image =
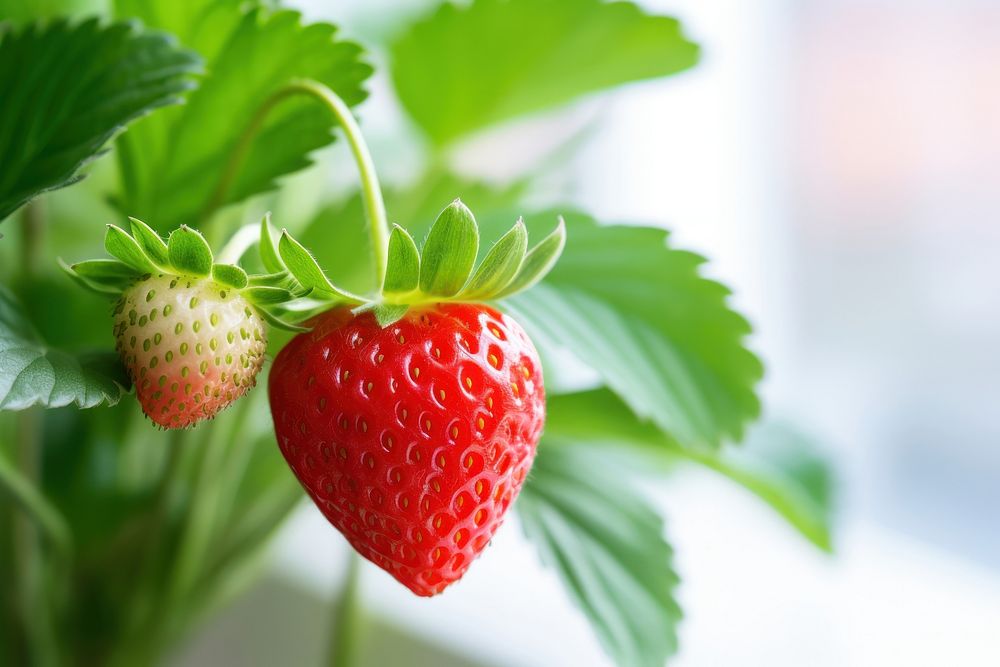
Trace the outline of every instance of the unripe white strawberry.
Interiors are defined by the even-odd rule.
[[[282,306],[309,291],[290,278],[282,265],[277,265],[266,217],[261,226],[265,262],[278,267],[267,274],[250,276],[236,264],[216,263],[208,243],[198,231],[182,226],[165,241],[145,223],[131,218],[131,233],[109,224],[104,246],[115,259],[86,260],[63,268],[86,288],[118,298],[114,310],[114,332],[117,350],[134,386],[143,412],[162,428],[185,428],[212,417],[245,394],[255,383],[267,348],[265,323],[295,330],[303,330],[283,320]],[[236,234],[235,257],[242,253],[245,234]]]
[[[256,376],[262,365],[266,346],[264,322],[251,305],[236,289],[207,278],[187,277],[159,274],[139,281],[124,291],[115,309],[115,333],[118,351],[135,386],[137,397],[144,412],[157,424],[165,428],[182,428],[212,417],[254,386]]]

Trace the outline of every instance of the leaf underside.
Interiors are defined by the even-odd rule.
[[[572,599],[581,608],[605,649],[621,667],[661,667],[677,646],[676,627],[682,615],[674,597],[678,579],[672,568],[672,550],[663,538],[664,522],[627,480],[624,472],[614,465],[614,457],[543,439],[530,476],[515,505],[526,533],[538,549],[543,561],[558,573]]]
[[[807,439],[789,427],[769,422],[753,428],[745,442],[738,447],[729,447],[716,451],[697,451],[680,445],[650,422],[640,420],[610,389],[600,389],[560,395],[549,395],[547,402],[546,433],[552,438],[576,444],[598,445],[616,448],[628,447],[671,465],[678,463],[693,463],[715,471],[743,487],[769,505],[803,536],[823,551],[831,551],[832,497],[833,479],[830,465]]]
[[[194,53],[179,49],[172,37],[164,34],[141,32],[135,23],[102,24],[97,18],[76,23],[60,19],[40,24],[30,24],[18,30],[0,23],[0,153],[3,157],[3,167],[0,171],[0,221],[37,195],[72,184],[82,178],[81,167],[100,155],[106,143],[130,122],[156,108],[180,102],[180,95],[194,84],[189,77],[200,68],[200,60]]]
[[[76,356],[47,347],[24,315],[14,296],[0,284],[0,410],[20,410],[36,405],[51,408],[74,404],[81,408],[89,408],[102,404],[114,405],[128,389],[130,383],[117,355],[111,352],[98,354]]]

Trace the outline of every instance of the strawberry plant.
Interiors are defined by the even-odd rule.
[[[0,0],[0,352],[0,664],[133,665],[162,662],[206,618],[254,580],[274,533],[307,496],[352,549],[418,595],[462,595],[461,577],[490,555],[489,540],[517,523],[586,617],[611,660],[626,667],[662,666],[677,649],[678,581],[661,511],[641,490],[690,465],[712,469],[767,502],[818,549],[829,550],[830,472],[805,441],[775,427],[747,428],[759,418],[762,364],[748,346],[749,323],[730,306],[728,289],[704,276],[704,258],[675,247],[662,228],[597,221],[545,176],[566,170],[579,137],[568,133],[555,149],[501,179],[465,165],[477,137],[528,115],[559,112],[630,83],[667,77],[695,67],[699,52],[674,19],[647,13],[632,3],[591,0],[485,0],[441,5],[414,19],[395,16],[362,47],[336,27],[263,2],[116,0],[108,7],[58,0],[36,7]],[[331,663],[351,665],[359,607],[355,558],[331,629]],[[388,185],[383,188],[361,127],[369,105],[392,106],[408,122],[370,133]],[[381,62],[392,86],[364,105],[374,62]],[[348,153],[335,138],[349,150],[361,187],[327,179]]]

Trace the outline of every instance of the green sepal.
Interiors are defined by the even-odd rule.
[[[322,299],[310,298],[307,294],[288,302],[281,304],[282,310],[289,313],[295,313],[298,315],[296,319],[300,321],[307,319],[310,315],[302,315],[306,313],[311,313],[315,314],[330,309],[331,305],[328,299]]]
[[[302,285],[287,271],[283,271],[279,273],[249,275],[249,287],[267,287],[283,289],[288,291],[296,298],[301,298],[307,296],[313,292],[313,290]]]
[[[183,225],[171,233],[167,243],[170,263],[175,270],[183,274],[202,277],[211,275],[213,262],[213,255],[209,245],[200,232]]]
[[[83,277],[74,270],[60,258],[57,262],[60,268],[75,282],[80,286],[87,290],[103,296],[116,296],[120,294],[121,290],[116,288],[94,283]]]
[[[247,299],[256,305],[263,306],[282,304],[292,300],[293,296],[290,291],[280,288],[259,286],[261,287],[249,287],[242,293]]]
[[[418,288],[420,275],[420,255],[412,236],[404,229],[398,225],[394,225],[389,239],[387,268],[383,288],[383,293],[390,294],[405,294]]]
[[[366,313],[371,312],[381,328],[391,325],[403,317],[411,306],[404,304],[390,304],[375,302],[369,302],[361,305],[351,310],[352,314],[356,316]]]
[[[309,328],[294,324],[282,319],[265,308],[257,307],[256,309],[258,313],[267,323],[276,328],[292,332],[299,333],[309,331]]]
[[[478,228],[473,213],[458,199],[443,210],[432,227],[424,244],[421,261],[419,286],[422,292],[427,295],[442,297],[450,297],[458,293],[466,283],[472,270],[478,252],[479,238]]]
[[[105,249],[110,254],[141,273],[155,273],[160,270],[147,255],[144,250],[134,238],[126,232],[113,224],[108,224],[105,239]]]
[[[491,297],[495,299],[506,298],[531,287],[542,279],[552,268],[559,258],[565,245],[566,238],[565,223],[562,217],[559,217],[557,228],[528,252],[517,274],[510,283],[499,293]]]
[[[216,282],[241,290],[247,287],[249,280],[247,273],[239,266],[228,264],[216,264],[212,266],[212,277]]]
[[[81,277],[88,281],[120,291],[126,288],[143,275],[127,264],[118,260],[106,259],[96,259],[81,262],[74,264],[68,268]]]
[[[259,251],[262,263],[267,271],[272,274],[284,272],[286,268],[279,255],[277,249],[274,244],[270,223],[270,213],[266,213],[262,219],[261,224],[259,247]]]
[[[149,259],[155,264],[160,267],[166,267],[170,265],[167,243],[153,229],[144,222],[136,218],[129,217],[131,231],[133,237]]]
[[[499,293],[510,284],[517,274],[524,260],[527,249],[528,237],[527,230],[522,219],[518,219],[512,229],[499,239],[480,264],[474,275],[462,291],[459,297],[471,299],[488,299]]]
[[[286,270],[281,272],[262,274],[250,274],[248,284],[251,286],[270,286],[275,287],[284,286],[281,282],[291,280]]]
[[[278,253],[291,275],[305,288],[311,290],[319,296],[325,296],[335,300],[356,304],[364,303],[365,299],[342,290],[331,283],[308,250],[290,235],[287,230],[283,230],[278,243]]]

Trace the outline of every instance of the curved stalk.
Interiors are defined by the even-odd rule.
[[[206,219],[221,206],[245,159],[255,138],[272,110],[284,100],[297,95],[308,95],[320,102],[334,115],[348,142],[359,171],[364,205],[376,270],[377,285],[381,287],[386,272],[389,230],[383,197],[372,158],[359,128],[347,104],[334,92],[322,83],[306,79],[292,81],[274,93],[262,103],[241,136],[213,194],[202,213],[202,219]]]

